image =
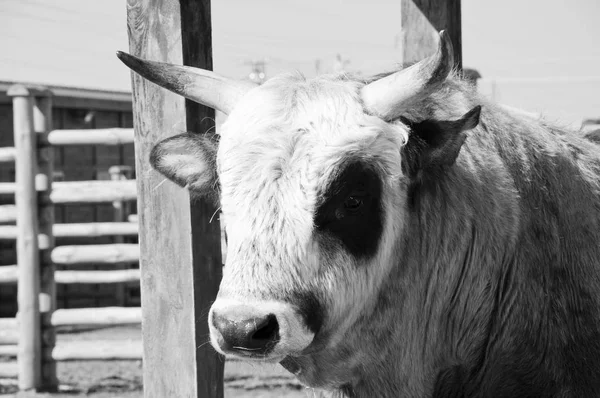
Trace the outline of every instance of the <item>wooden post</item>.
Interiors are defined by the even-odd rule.
[[[402,0],[401,14],[403,54],[403,65],[408,66],[434,53],[437,47],[439,30],[447,30],[453,44],[455,61],[458,68],[462,68],[461,12],[461,0]]]
[[[17,248],[18,270],[18,324],[19,332],[18,355],[18,383],[21,390],[39,389],[42,385],[41,372],[42,356],[39,300],[40,286],[40,276],[38,242],[38,219],[37,196],[35,184],[35,178],[37,169],[36,140],[33,119],[33,91],[23,86],[11,86],[6,95],[13,97],[14,131],[14,139],[16,151],[15,168],[16,191],[15,200],[17,211]]]
[[[109,172],[111,180],[116,181],[132,179],[131,178],[133,171],[132,166],[118,165],[109,168]],[[129,214],[129,203],[122,201],[115,201],[112,203],[114,211],[114,222],[121,222],[126,221]],[[116,289],[115,296],[116,294],[117,305],[124,306],[127,304],[127,286],[124,284],[119,284],[114,288]],[[125,241],[124,236],[118,235],[113,238],[114,243],[124,243]],[[129,264],[116,264],[114,268],[119,269],[128,268]]]
[[[138,190],[138,207],[141,256],[142,323],[144,351],[144,397],[192,397],[219,398],[223,396],[223,359],[209,346],[207,316],[209,307],[216,295],[221,276],[220,230],[216,219],[209,223],[214,208],[206,203],[191,203],[187,192],[171,183],[164,183],[164,177],[151,170],[148,161],[150,151],[157,142],[179,131],[207,132],[211,126],[214,114],[211,110],[191,103],[133,74],[133,89],[136,167]],[[151,60],[189,65],[212,69],[210,0],[165,0],[160,2],[148,0],[129,0],[127,10],[131,54]]]
[[[54,247],[54,237],[53,233],[54,219],[54,205],[49,199],[51,191],[54,172],[54,148],[50,145],[38,145],[38,173],[36,177],[36,182],[39,200],[38,205],[39,230],[40,290],[40,298],[39,302],[41,317],[42,354],[41,383],[41,388],[46,391],[56,391],[58,387],[58,382],[56,374],[56,364],[52,354],[55,344],[55,331],[51,323],[51,317],[56,308],[55,266],[51,259],[51,254]],[[36,93],[33,112],[34,120],[34,127],[38,143],[47,142],[48,133],[52,130],[52,97],[50,91]]]

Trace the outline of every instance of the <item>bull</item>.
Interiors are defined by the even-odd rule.
[[[581,136],[490,102],[456,74],[449,38],[442,31],[437,52],[411,67],[366,79],[346,75],[320,76],[309,80],[298,74],[279,75],[258,86],[225,78],[205,70],[148,61],[120,52],[120,59],[141,76],[183,96],[229,114],[218,136],[179,134],[157,143],[149,160],[155,169],[196,196],[211,199],[220,205],[228,239],[226,262],[218,295],[209,312],[211,344],[223,355],[254,361],[279,362],[308,386],[350,397],[600,397],[600,154],[597,146]]]

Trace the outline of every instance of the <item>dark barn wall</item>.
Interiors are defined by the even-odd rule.
[[[87,180],[104,180],[111,179],[107,169],[114,165],[135,166],[134,151],[133,144],[119,146],[93,146],[83,145],[79,146],[59,147],[55,149],[55,165],[56,179],[62,179],[66,181]],[[54,129],[88,129],[118,127],[132,128],[133,124],[132,112],[120,103],[114,103],[111,110],[111,101],[106,101],[96,108],[83,106],[81,100],[73,100],[73,106],[69,106],[68,101],[63,98],[53,110]],[[119,286],[114,283],[104,285],[57,285],[57,304],[59,308],[93,307],[119,305],[117,298]],[[114,211],[111,203],[99,205],[56,205],[56,223],[64,223],[107,221],[114,221]],[[13,121],[11,103],[0,103],[0,147],[14,146],[12,125]],[[0,317],[14,316],[16,312],[16,286],[0,285]],[[15,242],[0,241],[0,266],[16,263]],[[57,239],[56,245],[114,243],[113,238],[79,238],[75,239]],[[126,305],[139,305],[139,286],[130,285],[125,290]],[[0,164],[0,182],[14,182],[14,164]],[[75,269],[107,269],[107,266],[79,266]],[[0,197],[0,204],[15,203],[12,197]],[[137,243],[137,238],[125,238],[126,243]],[[131,210],[135,213],[135,203]]]

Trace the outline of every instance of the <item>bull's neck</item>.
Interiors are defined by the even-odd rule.
[[[496,288],[510,267],[512,247],[518,234],[519,214],[518,199],[509,178],[504,178],[502,170],[486,151],[484,156],[474,149],[481,143],[474,142],[471,149],[465,147],[456,166],[439,175],[437,180],[414,186],[411,195],[413,199],[408,209],[404,238],[400,243],[402,255],[382,288],[376,310],[364,330],[373,345],[363,349],[378,353],[370,358],[371,363],[365,365],[364,377],[347,390],[347,395],[359,397],[378,396],[431,396],[435,382],[444,372],[454,374],[455,365],[462,363],[477,364],[485,351],[486,341],[495,307]]]

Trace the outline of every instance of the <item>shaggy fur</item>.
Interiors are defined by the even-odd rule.
[[[405,111],[402,119],[386,122],[364,111],[359,93],[364,82],[344,77],[323,77],[308,81],[296,74],[275,78],[248,93],[223,127],[216,157],[221,204],[228,235],[227,261],[218,299],[243,301],[274,300],[301,307],[307,294],[317,301],[321,320],[313,341],[302,352],[287,356],[282,363],[308,385],[349,397],[600,397],[600,157],[597,145],[573,133],[512,112],[484,100],[468,85],[452,75],[434,92]],[[344,163],[349,160],[366,163],[381,177],[382,232],[375,255],[354,257],[339,242],[325,246],[313,221],[317,208]],[[170,158],[165,146],[158,144],[154,164],[159,171],[202,194],[215,191],[213,185],[179,177],[181,164]],[[200,141],[190,139],[191,152],[205,154],[208,147]],[[184,166],[185,176],[197,175]],[[197,181],[214,181],[209,175]]]

